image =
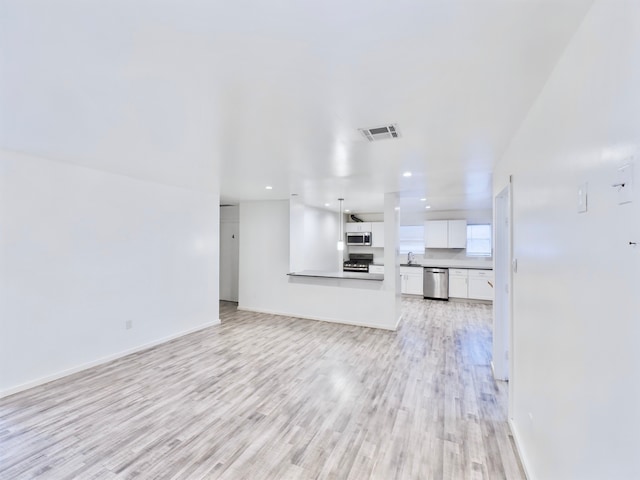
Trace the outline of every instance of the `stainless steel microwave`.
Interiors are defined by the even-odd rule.
[[[372,238],[371,232],[350,232],[346,234],[347,238],[347,245],[354,246],[371,246],[371,242]]]

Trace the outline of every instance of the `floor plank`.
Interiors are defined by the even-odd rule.
[[[404,298],[402,323],[396,332],[237,311],[235,304],[221,301],[221,324],[115,361],[0,400],[0,479],[126,479],[130,478],[177,479],[475,479],[524,478],[506,422],[506,384],[492,380],[491,371],[491,305]]]

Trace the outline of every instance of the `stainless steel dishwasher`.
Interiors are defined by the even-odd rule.
[[[449,270],[448,268],[440,268],[424,267],[423,272],[423,297],[427,298],[448,300]]]

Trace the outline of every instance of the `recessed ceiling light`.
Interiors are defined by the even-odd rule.
[[[431,205],[427,205],[426,204],[425,209],[430,209],[431,207]]]
[[[351,211],[349,209],[345,209],[344,212],[348,213]]]
[[[426,198],[421,198],[420,200],[421,202],[425,202],[426,200]]]
[[[410,177],[412,176],[412,172],[408,171],[407,171],[403,173],[403,176],[406,177]]]
[[[273,187],[268,185],[268,186],[265,187],[266,190],[272,190],[273,188]]]
[[[329,203],[325,203],[324,205],[325,207],[329,207],[331,205]]]

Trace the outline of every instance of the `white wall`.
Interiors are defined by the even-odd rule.
[[[399,237],[400,217],[400,203],[398,193],[386,193],[384,199],[384,229],[385,235],[384,262],[385,279],[384,284],[385,289],[390,296],[393,297],[393,317],[398,319],[398,324],[402,314],[401,286],[400,277],[400,266],[399,251],[400,241]]]
[[[202,2],[155,2],[152,8],[144,2],[120,0],[100,1],[59,0],[56,5],[42,0],[3,0],[0,6],[0,69],[2,73],[0,93],[0,147],[25,152],[141,179],[218,194],[215,159],[220,155],[221,107],[216,87],[220,81],[220,63],[214,57],[216,32],[211,28],[217,10]]]
[[[640,247],[630,248],[628,241],[640,242],[640,187],[636,182],[633,204],[618,205],[615,187],[616,169],[633,155],[638,183],[640,164],[640,2],[631,1],[596,1],[568,46],[496,171],[494,189],[496,194],[508,183],[508,175],[513,173],[514,254],[518,261],[518,270],[514,277],[514,339],[512,381],[512,422],[531,480],[640,479],[640,258]],[[577,213],[577,192],[580,184],[588,182],[588,213]]]
[[[361,280],[348,280],[289,277],[290,210],[288,201],[271,201],[267,202],[244,202],[240,204],[240,272],[239,305],[241,309],[390,329],[396,329],[399,316],[396,305],[396,294],[393,288],[385,282]]]
[[[338,271],[342,269],[343,253],[337,250],[337,244],[339,233],[339,213],[306,205],[298,198],[294,197],[289,201],[290,207],[289,229],[290,259],[289,272],[297,272],[306,270],[329,271]]]
[[[0,160],[0,396],[164,339],[218,322],[218,223],[219,201],[217,196],[140,180],[40,158],[1,151]],[[125,321],[133,321],[133,329],[125,329]]]
[[[299,196],[292,196],[289,202],[290,216],[287,226],[289,233],[289,272],[298,272],[306,269],[304,240],[305,242],[305,234],[304,229],[306,205]]]
[[[339,213],[313,207],[307,206],[304,211],[304,225],[303,258],[305,270],[341,270],[342,266],[342,252],[337,251],[337,244],[339,233]]]

